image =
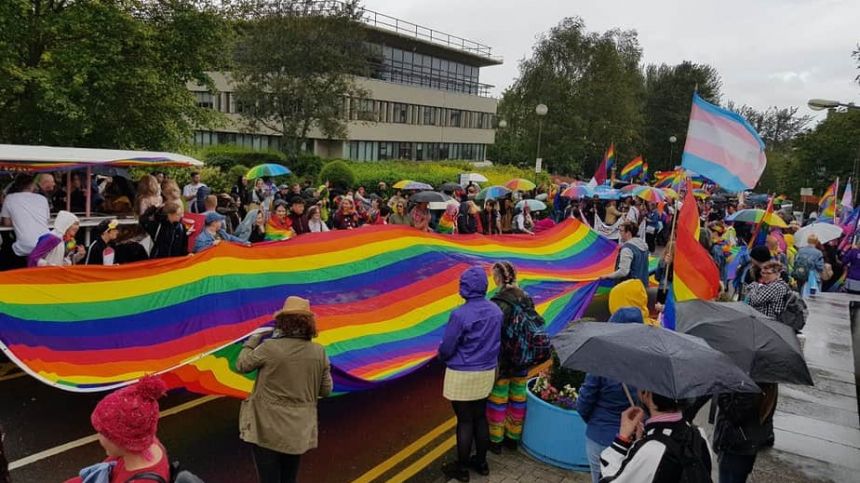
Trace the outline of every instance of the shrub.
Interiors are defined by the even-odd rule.
[[[339,160],[328,162],[321,170],[319,176],[319,180],[320,184],[329,181],[332,187],[345,191],[352,188],[356,185],[356,177],[349,165],[346,162]]]
[[[197,153],[200,159],[210,166],[217,166],[225,171],[230,169],[233,165],[241,165],[252,167],[259,164],[270,163],[285,165],[289,167],[285,154],[277,151],[267,150],[256,150],[240,146],[225,144],[220,144],[214,146],[203,148]]]
[[[290,159],[287,165],[296,177],[305,180],[315,181],[318,177],[323,167],[323,162],[321,158],[310,153],[301,153],[296,157],[290,158]]]

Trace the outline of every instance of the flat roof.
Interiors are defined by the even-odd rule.
[[[364,9],[362,15],[361,21],[370,31],[378,33],[384,38],[398,39],[412,44],[419,43],[426,47],[430,52],[434,50],[443,51],[446,57],[455,57],[467,64],[481,67],[503,64],[502,56],[493,55],[491,46],[419,25],[408,21],[370,10]]]

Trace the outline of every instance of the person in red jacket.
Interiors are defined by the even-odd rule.
[[[110,483],[141,482],[150,482],[153,478],[137,478],[147,473],[158,475],[166,481],[170,481],[170,466],[167,452],[156,436],[157,426],[159,418],[159,406],[157,400],[166,394],[166,387],[163,381],[156,377],[145,377],[138,383],[118,390],[108,395],[98,403],[91,416],[92,425],[97,432],[99,442],[107,454],[107,458],[104,462],[82,469],[77,477],[70,479],[65,483],[80,483],[88,478],[94,478],[94,474],[104,473]]]

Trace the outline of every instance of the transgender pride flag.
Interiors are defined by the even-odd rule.
[[[735,113],[704,101],[698,94],[694,92],[688,132],[682,159],[682,167],[710,179],[727,191],[736,192],[752,189],[757,183],[766,165],[765,144],[747,120]]]

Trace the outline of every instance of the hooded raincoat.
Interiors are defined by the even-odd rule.
[[[609,300],[609,309],[614,318],[619,311],[626,308],[634,308],[640,311],[642,320],[648,325],[656,326],[660,323],[650,317],[647,305],[648,301],[648,297],[644,285],[637,279],[631,279],[618,284],[610,291]]]
[[[56,266],[71,265],[72,261],[66,258],[66,244],[64,240],[66,231],[75,224],[80,222],[78,217],[72,213],[67,211],[59,211],[54,222],[54,229],[50,232],[40,237],[36,246],[28,257],[28,266],[32,267],[37,266]]]

